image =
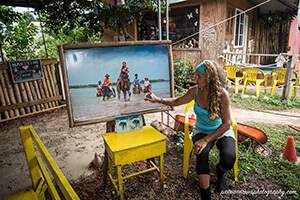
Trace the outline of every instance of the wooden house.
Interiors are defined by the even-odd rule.
[[[170,19],[170,38],[174,42],[174,47],[181,48],[200,48],[202,59],[217,59],[222,54],[228,54],[231,61],[237,62],[266,64],[273,63],[276,57],[280,53],[288,53],[289,47],[289,35],[292,18],[297,14],[297,0],[273,0],[261,5],[266,0],[185,0],[187,1],[174,2],[171,4]],[[181,15],[188,20],[192,18],[192,22],[181,24],[184,19],[178,19],[177,12],[181,13],[184,12],[186,13]],[[223,21],[240,13],[241,14],[229,20]],[[253,9],[245,13],[241,13],[249,9]],[[195,24],[192,29],[190,24]],[[183,30],[184,26],[190,26]]]

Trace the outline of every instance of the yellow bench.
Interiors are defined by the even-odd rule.
[[[118,194],[122,200],[124,199],[123,184],[123,180],[124,180],[137,175],[153,171],[158,171],[160,175],[161,186],[164,180],[163,169],[164,162],[163,155],[166,151],[166,136],[162,134],[151,126],[144,126],[143,129],[122,133],[111,132],[103,135],[105,146],[105,162],[108,166],[104,168],[105,176],[107,175],[114,186]],[[142,160],[147,160],[149,161],[150,168],[140,171],[134,173],[126,176],[122,176],[122,166]],[[153,160],[148,160],[155,157],[160,157],[159,167],[156,166]],[[115,180],[113,177],[113,164],[117,169],[117,177]]]
[[[45,146],[44,145],[31,125],[19,127],[19,130],[21,137],[27,162],[32,183],[32,187],[27,189],[8,198],[10,200],[45,200],[46,198],[45,192],[49,192],[51,199],[60,200],[60,199],[75,200],[79,200],[79,198],[62,172],[57,165]],[[56,187],[58,187],[63,197],[62,199],[58,192]],[[32,144],[35,143],[36,147],[37,148]],[[50,177],[49,171],[52,175]],[[42,162],[45,161],[46,165]]]
[[[244,79],[245,75],[241,70],[242,69],[238,66],[224,66],[224,70],[226,75],[227,82],[227,84],[229,80],[232,80],[235,84],[235,94],[238,94],[239,85],[242,80]]]
[[[190,157],[193,151],[193,144],[192,139],[190,134],[189,115],[190,110],[193,108],[195,102],[193,100],[186,105],[185,112],[184,132],[184,149],[183,168],[183,175],[186,179],[188,175],[189,163]],[[237,124],[234,119],[231,119],[231,124],[235,134],[236,141],[236,161],[235,161],[233,169],[235,181],[239,180],[238,179],[238,139]]]

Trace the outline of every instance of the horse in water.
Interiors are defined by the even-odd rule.
[[[128,78],[124,78],[123,80],[118,79],[117,84],[117,89],[118,99],[120,99],[121,90],[123,92],[124,96],[124,101],[129,101],[131,96],[130,86],[130,82]],[[129,97],[127,100],[127,92]]]
[[[115,89],[113,88],[110,89],[110,87],[104,86],[102,86],[102,89],[103,101],[105,101],[105,97],[107,97],[107,100],[111,98],[116,96],[115,93]]]

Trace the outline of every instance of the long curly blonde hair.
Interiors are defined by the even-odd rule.
[[[209,119],[215,120],[216,119],[221,116],[221,98],[223,90],[222,79],[221,81],[223,74],[221,74],[223,70],[219,67],[217,63],[212,61],[206,60],[204,60],[203,63],[206,67],[206,88],[208,92],[208,105]]]

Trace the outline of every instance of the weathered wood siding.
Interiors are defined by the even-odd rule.
[[[224,23],[218,26],[216,26],[206,31],[201,33],[201,31],[205,30],[215,24],[226,18],[226,7],[227,3],[226,0],[216,0],[212,1],[208,0],[203,0],[200,6],[200,48],[202,52],[203,59],[210,59],[217,60],[218,56],[222,52],[224,48],[225,36],[225,25]]]

